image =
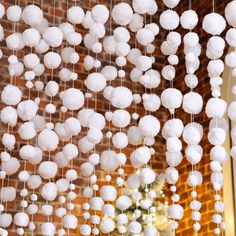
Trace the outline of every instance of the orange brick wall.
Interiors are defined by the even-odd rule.
[[[198,189],[200,198],[203,204],[201,211],[202,213],[202,229],[200,235],[212,235],[212,230],[214,227],[210,223],[213,207],[213,192],[210,181],[209,156],[210,147],[206,137],[202,140],[202,145],[204,144],[205,155],[201,163],[199,164],[197,169],[202,171],[204,175],[204,184]],[[182,236],[192,235],[192,224],[190,215],[191,211],[187,208],[192,198],[189,198],[191,190],[186,184],[187,174],[191,167],[184,160],[179,168],[180,172],[180,179],[178,191],[181,197],[181,203],[185,209],[185,216],[180,225],[177,235]],[[79,174],[79,178],[76,182],[76,191],[78,195],[76,202],[75,213],[80,216],[81,204],[84,200],[81,193],[84,185],[86,187],[87,180],[82,177],[79,172],[79,165],[86,160],[87,155],[81,154],[72,164]],[[197,90],[203,95],[205,102],[210,96],[206,67],[207,61],[204,50],[201,57],[201,67],[197,74],[199,78],[199,85]],[[159,173],[163,171],[165,167],[165,142],[160,134],[156,140],[155,149],[157,153],[153,156],[152,163],[153,167]],[[7,68],[7,57],[12,53],[6,48],[5,41],[0,44],[5,57],[1,60],[0,75],[0,90],[9,82],[9,78]],[[76,48],[81,57],[80,63],[76,65],[75,69],[79,74],[79,80],[75,82],[75,87],[81,88],[86,91],[82,82],[86,77],[87,73],[84,69],[82,64],[84,56],[88,53],[83,44]],[[178,54],[181,60],[177,70],[177,76],[174,83],[185,94],[188,90],[184,83],[184,77],[185,73],[183,48],[179,48]],[[166,32],[161,29],[161,33],[155,40],[156,49],[155,53],[156,61],[153,68],[160,70],[166,64],[166,59],[161,53],[159,48],[162,41],[164,40]],[[211,0],[201,1],[193,0],[193,8],[197,10],[200,20],[206,14],[211,11]],[[56,0],[56,24],[65,22],[67,5],[66,0]],[[53,0],[43,0],[43,9],[45,16],[50,22],[52,21],[53,7]],[[135,86],[129,79],[129,72],[133,66],[129,65],[125,68],[127,72],[124,84],[133,90],[136,88],[139,93],[144,93],[143,87],[139,85]],[[98,101],[97,103],[98,111],[104,113],[109,107],[108,103],[104,100],[102,95],[98,95]],[[18,137],[17,132],[18,126],[13,129],[17,137],[17,144],[15,149],[11,155],[18,157],[18,149],[26,143]],[[165,109],[162,108],[155,114],[163,125],[169,116]],[[1,22],[5,30],[5,35],[9,35],[12,31],[13,25],[7,21],[5,16]],[[207,134],[208,120],[204,113],[196,117],[196,121],[202,123],[205,131]],[[8,203],[7,209],[13,213],[20,209],[19,203],[20,197],[14,203]],[[17,181],[17,174],[9,178],[9,184],[21,190],[22,184]],[[201,43],[204,49],[207,41],[207,37],[204,33],[199,23],[198,32],[201,37]],[[28,92],[24,87],[24,80],[18,77],[15,82],[24,92],[26,99]],[[229,1],[222,1],[218,0],[216,3],[216,11],[223,14],[223,6]],[[176,10],[181,14],[188,6],[188,0],[183,0]],[[39,93],[42,101],[39,114],[43,115],[43,108],[47,102],[47,98],[43,93]],[[181,117],[186,124],[189,120],[189,116],[185,114],[181,109],[177,113],[177,117]],[[109,63],[109,56],[103,54],[98,56],[104,66]],[[162,81],[161,85],[154,92],[160,95],[163,88],[168,87],[168,83]],[[145,114],[141,104],[137,108],[133,105],[130,109],[132,113],[136,108],[139,115]],[[98,144],[98,151],[104,150],[109,141],[105,138],[102,144]],[[163,4],[158,1],[159,8],[158,15],[153,18],[153,21],[157,22],[160,13],[164,8]],[[89,6],[89,1],[78,1],[76,2],[86,10]],[[50,80],[50,71],[47,71],[40,79],[45,82]],[[53,119],[63,121],[63,115],[58,113],[53,116]],[[6,7],[15,3],[11,0],[1,0]],[[105,173],[99,170],[96,171],[99,173],[101,184],[104,179]],[[6,126],[0,123],[0,136],[6,130]],[[38,214],[35,219],[39,223],[46,219]],[[22,8],[33,1],[19,1]],[[132,166],[128,165],[125,168],[127,174],[133,171]],[[76,30],[84,35],[87,31],[78,26]],[[128,146],[125,151],[128,155],[133,150],[133,146]],[[58,69],[54,73],[54,80],[60,82],[58,76]],[[25,50],[17,53],[21,59],[26,52]],[[88,102],[88,107],[94,107],[94,100]],[[31,98],[37,97],[37,91],[32,91]],[[101,0],[100,3],[105,3],[109,6],[109,0]],[[20,32],[26,27],[21,23],[19,27]],[[112,86],[118,86],[120,81],[112,82]],[[60,107],[58,96],[54,101],[57,101],[57,107]],[[27,164],[27,169],[33,170],[33,166]],[[67,82],[65,87],[72,87],[71,83]],[[80,137],[84,136],[86,130],[82,130]],[[78,229],[70,235],[78,235]],[[36,5],[42,2],[41,0],[35,0]],[[184,34],[184,31],[179,27],[178,31]],[[73,138],[74,143],[77,143],[78,138]],[[134,44],[134,34],[132,37],[132,44]],[[92,5],[98,1],[92,0]],[[61,82],[61,91],[64,85]],[[113,4],[121,1],[113,1]],[[4,106],[0,103],[0,109]],[[147,22],[151,21],[147,17]],[[0,149],[4,149],[1,144]],[[15,235],[13,230],[11,235]],[[60,220],[55,218],[54,221]],[[47,160],[47,155],[44,159]],[[62,176],[62,171],[59,172]]]

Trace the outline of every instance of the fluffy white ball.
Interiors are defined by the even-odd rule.
[[[115,188],[112,186],[103,186],[100,191],[100,197],[105,201],[113,201],[115,200],[117,196],[117,192],[116,188]]]
[[[36,133],[33,122],[26,122],[22,124],[19,129],[18,132],[21,138],[27,140],[31,139],[35,137]]]
[[[143,117],[142,117],[139,122],[138,126],[142,133],[145,137],[154,137],[159,133],[160,129],[160,124],[159,120],[155,117],[151,115],[147,115]]]
[[[7,16],[7,19],[10,21],[14,22],[18,22],[21,18],[22,10],[20,6],[16,5],[8,7],[6,12]]]
[[[12,50],[19,50],[24,48],[25,46],[25,45],[22,38],[22,34],[20,33],[14,33],[10,35],[6,38],[6,43],[8,48]]]
[[[13,187],[3,187],[0,189],[0,193],[2,197],[2,202],[10,202],[15,200],[16,196],[16,189]]]
[[[112,105],[117,108],[126,108],[130,106],[132,102],[133,98],[131,90],[128,89],[128,88],[121,86],[113,89],[111,94],[110,99]]]
[[[91,10],[91,14],[92,18],[95,22],[98,22],[104,24],[106,23],[109,17],[109,12],[108,8],[104,5],[100,4],[95,5]]]
[[[12,222],[12,215],[8,213],[2,213],[0,216],[0,227],[7,228],[9,227]]]
[[[0,7],[0,19],[4,16],[5,12],[5,8],[3,4],[1,2]]]
[[[184,111],[190,114],[195,114],[193,115],[199,114],[202,110],[203,104],[203,100],[201,95],[195,92],[190,92],[186,94],[185,94],[183,98],[183,107]]]
[[[83,20],[85,13],[84,15],[84,11],[81,7],[77,6],[72,6],[74,7],[70,7],[67,12],[67,17],[70,22],[74,24],[81,24]]]
[[[174,118],[176,119],[171,119],[166,122],[163,127],[162,132],[162,136],[167,139],[169,137],[180,137],[183,131],[184,125],[183,127],[183,122],[179,119]]]
[[[231,27],[236,27],[236,18],[234,12],[235,14],[236,7],[236,3],[234,1],[230,1],[232,2],[229,2],[225,8],[225,17],[229,25],[233,26]]]
[[[128,112],[124,110],[117,110],[113,113],[112,118],[112,124],[117,127],[122,128],[123,128],[129,125],[130,121],[130,116],[129,112]]]
[[[44,151],[52,151],[56,150],[57,147],[59,143],[59,139],[56,133],[52,130],[48,129],[44,129],[43,132],[42,130],[38,136],[38,144],[40,148]]]
[[[142,226],[139,222],[135,221],[131,221],[133,222],[129,223],[128,228],[129,233],[132,234],[140,234],[142,230]]]
[[[104,74],[98,73],[93,73],[89,74],[87,78],[84,82],[87,88],[93,92],[97,93],[98,92],[102,91],[105,88],[106,84],[106,80],[104,76],[102,75]]]
[[[2,122],[9,125],[10,126],[15,126],[17,122],[17,114],[16,109],[10,106],[7,106],[2,109],[0,114],[0,118]]]
[[[76,229],[78,224],[78,220],[76,216],[71,214],[69,215],[67,215],[63,217],[63,225],[65,228],[72,229]]]
[[[128,3],[122,3],[124,2],[116,4],[113,8],[111,14],[113,19],[116,24],[123,26],[129,24],[131,22],[133,15],[133,11],[131,7]]]
[[[22,14],[22,18],[25,23],[29,25],[33,25],[38,24],[41,22],[42,22],[43,18],[43,11],[37,6],[33,4],[26,6],[23,11]]]
[[[42,223],[40,226],[40,230],[43,236],[46,236],[55,235],[56,231],[56,228],[54,224],[50,222],[44,222],[46,223]]]
[[[104,204],[104,202],[101,197],[92,197],[89,202],[90,206],[91,209],[94,210],[101,211]]]
[[[139,69],[141,71],[145,71],[149,70],[152,66],[152,64],[153,62],[151,57],[147,56],[139,56],[136,61],[136,65],[137,69]]]
[[[22,39],[25,45],[31,47],[36,47],[40,42],[41,37],[39,33],[36,29],[32,28],[29,28],[24,31],[22,35]]]
[[[156,179],[156,173],[150,168],[143,168],[141,171],[140,175],[140,179],[141,183],[145,185],[154,183],[154,182]]]
[[[174,8],[175,7],[179,4],[180,0],[163,0],[163,4],[164,3],[166,7],[170,8]]]
[[[194,165],[200,162],[203,155],[203,150],[201,146],[199,145],[188,145],[185,151],[186,157],[189,162]]]
[[[62,93],[62,102],[65,107],[70,110],[77,110],[81,108],[84,104],[84,96],[82,92],[78,89],[72,88],[70,88],[66,90]]]
[[[121,196],[117,199],[116,204],[116,208],[120,210],[120,211],[124,211],[128,209],[132,206],[132,200],[127,196]]]
[[[232,47],[236,47],[236,29],[232,28],[228,30],[226,34],[226,40],[228,44]]]
[[[22,94],[21,90],[17,87],[13,85],[8,85],[4,87],[1,94],[1,98],[2,102],[6,104],[7,105],[13,105],[13,106],[18,104],[21,100],[22,96]]]
[[[61,56],[57,53],[53,52],[49,52],[45,54],[44,57],[44,65],[49,69],[55,69],[59,67],[61,63]]]
[[[161,95],[161,101],[163,106],[170,110],[171,113],[174,109],[175,109],[180,107],[182,103],[182,94],[178,89],[172,88],[168,88],[163,91]]]
[[[210,34],[215,35],[219,35],[223,32],[226,27],[226,22],[224,18],[220,14],[216,13],[210,13],[206,15],[203,20],[203,24],[202,26],[205,31]]]
[[[118,162],[117,164],[116,154],[115,152],[110,150],[106,150],[101,153],[101,168],[105,171],[113,171],[118,168]]]
[[[41,194],[42,198],[48,201],[54,201],[56,199],[57,195],[57,187],[55,183],[50,182],[45,184],[44,184],[42,188],[41,189]]]
[[[58,27],[48,27],[43,33],[43,38],[48,45],[52,47],[58,47],[62,44],[63,38],[63,34],[62,30]]]
[[[217,98],[210,98],[207,103],[206,106],[205,110],[207,115],[209,118],[218,117],[223,117],[225,113],[227,108],[227,104],[223,99]]]
[[[132,127],[129,127],[127,134],[128,138],[130,144],[134,145],[138,145],[142,144],[143,138],[142,132],[140,131],[138,127],[134,126],[130,126]]]
[[[128,143],[128,138],[126,134],[127,133],[121,132],[117,132],[117,133],[113,135],[112,140],[113,145],[117,148],[119,149],[123,149],[123,148],[127,147]]]
[[[20,102],[17,107],[17,112],[20,118],[24,121],[30,120],[34,118],[38,110],[38,106],[34,101],[30,100],[27,100]]]
[[[176,29],[179,25],[179,20],[180,22],[179,15],[174,11],[169,9],[164,11],[163,11],[160,16],[160,24],[162,27],[163,28],[167,30],[172,30]]]
[[[172,204],[174,205],[170,205],[168,208],[168,216],[173,219],[180,220],[183,218],[184,212],[183,207],[177,204]]]
[[[170,167],[175,167],[179,165],[182,161],[183,157],[181,152],[166,152],[166,161]]]
[[[228,53],[225,58],[225,62],[228,66],[233,68],[236,67],[236,61],[235,63],[236,57],[236,52],[234,51],[229,53]]]
[[[11,158],[5,162],[4,161],[4,165],[2,162],[1,168],[5,170],[3,171],[5,171],[7,175],[11,175],[16,173],[20,167],[20,161],[19,163],[18,159],[14,158]]]
[[[160,107],[161,104],[160,99],[156,94],[144,94],[142,98],[143,98],[143,103],[145,110],[151,111],[153,112],[157,111]]]
[[[216,127],[212,129],[211,129],[208,134],[208,138],[209,142],[213,145],[222,145],[225,141],[226,137],[226,133],[224,129],[220,128],[216,128]]]
[[[105,217],[101,220],[100,225],[100,229],[103,234],[107,234],[113,232],[115,228],[115,223],[112,219],[108,217]]]
[[[29,223],[29,217],[26,213],[22,212],[17,212],[14,216],[14,222],[17,226],[26,227]]]
[[[144,75],[140,77],[140,83],[144,85],[144,87],[151,89],[153,88],[157,88],[159,85],[161,80],[160,78],[160,74],[157,70],[151,69],[147,71]]]
[[[184,29],[186,29],[190,30],[194,29],[197,24],[199,19],[198,20],[198,16],[196,12],[197,11],[191,10],[187,10],[183,12],[180,19],[181,24]]]
[[[184,141],[189,145],[194,145],[198,144],[201,140],[203,135],[203,129],[201,125],[197,123],[193,122],[188,124],[184,127],[183,136]]]
[[[46,179],[50,179],[55,177],[57,173],[58,167],[57,169],[57,164],[55,162],[47,161],[43,161],[45,162],[41,162],[38,169],[38,172],[42,178]]]

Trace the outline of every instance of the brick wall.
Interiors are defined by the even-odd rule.
[[[213,210],[213,192],[210,181],[209,154],[210,147],[205,135],[202,141],[202,146],[204,143],[204,150],[205,154],[202,161],[196,168],[204,173],[204,184],[198,188],[200,200],[203,204],[202,209],[202,229],[200,235],[212,235],[212,229],[215,227],[210,224],[211,217]],[[191,190],[186,183],[187,175],[191,168],[185,159],[179,168],[180,172],[180,179],[178,191],[181,197],[181,203],[185,210],[185,218],[181,221],[177,235],[182,236],[192,235],[191,211],[188,207],[191,198],[189,198]],[[160,134],[156,140],[155,148],[156,152],[152,160],[153,168],[159,173],[163,171],[165,167],[165,142]],[[201,56],[201,67],[197,74],[199,78],[199,85],[197,89],[203,96],[205,101],[210,97],[207,73],[206,69],[207,61],[204,50]],[[84,56],[88,53],[83,44],[75,48],[79,53],[81,58],[79,63],[75,65],[75,71],[79,73],[79,80],[75,82],[75,87],[80,88],[85,92],[86,90],[82,82],[86,77],[87,73],[84,69],[82,64]],[[0,45],[3,50],[4,57],[1,61],[0,74],[0,90],[9,82],[9,77],[7,67],[7,59],[11,52],[6,48],[5,41]],[[165,37],[166,33],[161,29],[161,34],[155,39],[156,50],[154,54],[156,58],[156,62],[153,67],[160,71],[166,62],[165,58],[161,53],[159,48],[161,43]],[[183,79],[185,75],[184,58],[182,47],[178,52],[181,59],[177,71],[177,76],[174,84],[178,87],[185,93],[188,91],[184,83]],[[78,195],[75,202],[76,204],[75,213],[80,216],[81,204],[84,200],[81,193],[87,181],[79,173],[79,178],[76,182],[76,191]],[[201,22],[204,15],[211,11],[211,0],[201,1],[193,0],[193,9],[197,10]],[[56,0],[56,24],[66,21],[66,14],[67,4],[66,0]],[[53,0],[49,0],[45,1],[35,0],[36,5],[43,3],[43,9],[45,17],[52,23],[53,5]],[[144,93],[143,87],[139,85],[134,85],[129,78],[129,72],[133,66],[129,65],[125,68],[127,72],[124,84],[139,93]],[[97,104],[98,111],[104,113],[109,107],[108,103],[104,100],[102,95],[99,94]],[[17,140],[17,144],[12,154],[20,159],[18,155],[18,149],[26,143],[21,139],[17,133],[18,126],[12,131],[16,134]],[[17,173],[4,182],[5,186],[9,181],[9,185],[14,186],[18,189],[22,189],[22,184],[17,181]],[[168,119],[168,114],[164,108],[162,108],[155,114],[162,124]],[[205,134],[207,134],[208,120],[204,113],[196,117],[196,121],[203,123]],[[8,203],[7,209],[13,213],[20,209],[19,203],[21,198],[17,198],[16,202]],[[81,154],[73,163],[74,168],[79,172],[79,166],[86,160],[87,155]],[[10,34],[13,29],[13,25],[4,18],[1,23],[4,27],[6,36]],[[25,88],[23,78],[16,78],[15,83],[18,86],[24,91],[24,98],[28,97],[28,92]],[[204,33],[199,23],[197,30],[201,37],[201,43],[204,49],[208,38]],[[44,107],[48,100],[44,93],[40,93],[41,102],[39,114],[44,114]],[[71,87],[71,83],[62,84],[58,77],[58,70],[55,70],[53,79],[60,84],[60,89],[63,90],[64,86]],[[218,1],[216,3],[216,12],[223,13],[223,7],[228,1]],[[137,111],[140,115],[145,114],[142,105],[135,107],[133,104],[129,112]],[[177,9],[179,13],[184,11],[188,6],[188,0],[183,0]],[[109,64],[109,55],[102,54],[98,56],[103,65]],[[177,113],[177,117],[181,117],[186,124],[189,120],[189,116],[185,114],[181,109]],[[163,88],[170,86],[163,80],[161,84],[154,92],[160,94]],[[46,71],[44,75],[39,79],[45,82],[45,83],[51,79],[50,75],[50,71]],[[109,141],[105,138],[102,143],[97,146],[98,151],[104,150]],[[158,15],[151,20],[157,22],[160,13],[164,8],[163,4],[158,2],[159,8]],[[89,1],[77,1],[79,5],[86,9],[89,7]],[[62,121],[65,117],[61,113],[57,113],[51,118]],[[3,0],[1,1],[6,7],[14,4],[14,0]],[[39,223],[47,219],[39,214],[34,219]],[[97,169],[100,178],[99,182],[102,184],[105,173]],[[20,59],[28,51],[24,49],[25,50],[16,52]],[[8,128],[0,123],[0,131],[1,135]],[[19,1],[22,8],[33,1]],[[87,31],[78,26],[76,30],[84,35]],[[125,168],[127,174],[133,171],[131,166],[127,165]],[[125,149],[127,156],[133,149],[132,145]],[[94,101],[93,99],[88,102],[88,107],[94,107]],[[37,97],[37,92],[33,90],[31,94],[31,98]],[[21,22],[18,27],[21,32],[25,26]],[[112,82],[113,87],[119,85],[121,81]],[[52,99],[57,102],[57,107],[60,108],[59,98]],[[105,3],[109,6],[109,0],[101,0],[100,3]],[[33,171],[34,167],[27,164],[27,169]],[[84,136],[86,130],[82,130],[80,137]],[[92,0],[91,7],[98,1]],[[72,142],[77,143],[78,138],[74,138]],[[184,34],[183,30],[179,28],[178,31]],[[78,235],[78,228],[73,234]],[[131,43],[134,44],[134,34]],[[10,235],[15,235],[14,229]],[[61,176],[65,171],[60,171]],[[113,1],[114,4],[121,1]],[[4,105],[0,103],[0,109]],[[55,217],[53,221],[59,221]],[[151,21],[147,17],[147,22]],[[4,149],[1,144],[0,149]],[[45,160],[47,160],[47,156],[44,156]],[[112,129],[117,130],[113,126]]]

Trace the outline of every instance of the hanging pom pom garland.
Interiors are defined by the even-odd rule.
[[[178,0],[174,3],[171,1],[163,1],[166,7],[170,8],[163,11],[160,16],[160,24],[162,28],[169,31],[166,39],[161,46],[161,50],[164,55],[168,56],[167,60],[168,60],[169,65],[164,66],[162,70],[162,75],[165,80],[170,82],[170,88],[165,89],[161,94],[161,102],[164,107],[167,108],[171,115],[171,119],[166,122],[162,130],[162,135],[166,140],[166,160],[169,166],[165,171],[165,175],[167,183],[171,185],[170,190],[172,193],[172,204],[168,208],[168,215],[173,221],[171,225],[172,230],[174,235],[178,227],[178,223],[177,220],[181,220],[184,214],[182,206],[178,204],[179,200],[179,195],[175,192],[177,191],[176,184],[179,178],[179,174],[176,168],[182,161],[182,144],[180,138],[182,134],[183,130],[183,124],[181,120],[175,118],[175,110],[181,106],[182,102],[182,93],[177,89],[173,87],[173,81],[175,77],[176,71],[174,66],[178,65],[179,61],[178,57],[176,53],[181,43],[181,37],[179,33],[174,30],[179,26],[180,20],[179,15],[172,8],[178,5]]]
[[[2,107],[0,118],[7,130],[2,137],[3,150],[0,154],[1,159],[0,218],[0,234],[6,236],[13,224],[17,235],[32,234],[38,232],[43,235],[70,235],[79,225],[74,202],[77,196],[76,183],[80,174],[88,184],[82,191],[86,201],[82,204],[83,222],[79,227],[80,234],[86,236],[104,234],[110,235],[117,231],[120,235],[131,234],[141,234],[145,236],[159,235],[159,228],[155,222],[158,216],[157,198],[164,195],[155,190],[156,183],[163,180],[154,170],[152,161],[156,151],[154,146],[161,127],[158,117],[161,104],[170,114],[170,119],[166,121],[162,129],[162,135],[166,141],[166,161],[169,167],[165,171],[165,178],[170,187],[172,204],[163,206],[164,210],[168,212],[168,225],[174,235],[178,227],[178,222],[184,215],[176,185],[180,176],[177,168],[183,160],[181,136],[187,145],[185,152],[187,160],[192,166],[187,182],[192,187],[190,207],[192,211],[193,229],[197,235],[200,230],[201,204],[197,198],[197,186],[202,184],[203,177],[196,167],[203,155],[203,148],[199,144],[204,134],[202,126],[195,121],[195,115],[202,114],[203,100],[200,94],[193,91],[199,85],[196,73],[200,65],[201,47],[198,34],[193,31],[198,24],[198,15],[191,6],[180,15],[173,9],[181,2],[177,0],[162,0],[166,8],[160,14],[159,21],[161,28],[167,31],[166,39],[161,43],[160,49],[163,55],[167,57],[168,65],[163,66],[161,73],[156,69],[154,53],[156,49],[156,40],[160,30],[158,24],[151,18],[159,12],[156,0],[109,1],[107,5],[102,3],[89,1],[87,10],[83,9],[84,3],[75,0],[72,4],[67,0],[66,20],[57,25],[56,10],[58,2],[53,0],[52,22],[43,17],[43,0],[40,7],[34,3],[22,8],[16,4],[5,8],[0,2],[0,21],[5,18],[14,26],[11,33],[4,33],[4,27],[0,24],[0,42],[5,40],[10,53],[8,60],[9,83],[3,87],[1,94]],[[212,222],[216,224],[214,232],[217,236],[227,228],[224,219],[224,203],[222,199],[223,176],[222,165],[227,159],[227,153],[223,146],[228,126],[224,116],[227,109],[227,103],[220,98],[224,63],[221,59],[227,42],[234,49],[225,56],[225,64],[232,68],[232,76],[236,77],[235,50],[236,45],[235,18],[236,3],[232,0],[225,8],[225,18],[214,11],[215,6],[213,1],[213,12],[206,15],[203,20],[202,27],[205,32],[211,35],[206,46],[206,55],[210,60],[207,69],[209,75],[212,94],[206,105],[206,113],[210,121],[208,139],[213,146],[210,153],[211,182],[215,191],[215,213],[212,217]],[[178,49],[181,45],[181,35],[176,31],[180,24],[187,32],[183,37],[186,72],[185,83],[190,90],[183,96],[180,90],[173,87],[179,63]],[[181,107],[192,119],[186,124],[175,116],[175,110]],[[7,204],[20,198],[20,209],[11,214]],[[228,109],[228,115],[233,122],[236,118],[233,100]],[[19,190],[12,186],[10,179],[15,174],[22,186]],[[161,76],[171,84],[157,95],[161,81]],[[231,156],[236,157],[234,126],[231,132],[232,143]],[[83,69],[78,73],[82,57],[79,53],[81,46],[86,48],[83,55]],[[47,219],[37,226],[35,214],[40,214]],[[231,27],[226,34],[226,41],[220,36],[226,28],[226,21]],[[126,167],[130,162],[133,171],[125,173]],[[104,107],[100,107],[100,97],[106,101]],[[23,80],[26,88],[21,90],[19,86]],[[81,165],[80,155],[87,158]],[[88,73],[83,80],[79,77],[84,75],[84,69]],[[54,222],[54,216],[59,218],[60,223]],[[234,84],[231,93],[236,94]],[[5,56],[1,49],[0,59]],[[40,197],[44,202],[39,204]],[[17,142],[19,136],[20,149]],[[19,27],[22,22],[25,27]]]
[[[196,33],[192,32],[198,22],[198,16],[196,12],[191,9],[192,5],[192,1],[190,0],[189,3],[189,9],[183,12],[180,18],[181,26],[185,29],[189,30],[189,32],[185,34],[183,39],[184,45],[185,58],[186,70],[187,74],[185,77],[185,82],[186,86],[190,88],[191,91],[187,93],[183,96],[183,105],[182,103],[183,110],[191,116],[191,122],[187,124],[184,128],[183,134],[183,138],[187,145],[185,152],[188,162],[192,165],[192,169],[189,174],[187,179],[188,185],[193,188],[191,194],[192,200],[189,207],[193,210],[191,217],[194,222],[193,227],[194,232],[197,234],[201,227],[199,223],[201,216],[200,210],[201,206],[201,202],[197,201],[197,186],[201,185],[203,180],[202,173],[196,170],[196,166],[201,160],[203,154],[203,150],[199,143],[201,141],[203,129],[201,125],[195,122],[194,121],[194,116],[199,114],[202,110],[203,106],[203,100],[200,94],[192,91],[197,87],[198,83],[198,79],[195,73],[199,68],[200,64],[199,59],[201,52],[201,47],[199,43],[199,37]],[[195,132],[199,132],[201,134],[199,135],[195,135]],[[199,137],[194,140],[192,137]]]
[[[221,75],[224,70],[224,62],[220,59],[223,54],[225,45],[225,41],[220,37],[221,33],[225,30],[226,26],[226,22],[223,16],[215,12],[215,4],[214,0],[213,1],[213,12],[206,15],[203,20],[203,29],[209,34],[213,36],[208,40],[207,49],[207,56],[210,60],[207,68],[210,79],[211,88],[213,97],[208,100],[206,106],[206,113],[208,117],[212,119],[210,125],[210,130],[208,134],[208,139],[211,145],[213,145],[210,154],[211,161],[210,165],[212,172],[211,176],[211,180],[215,193],[214,197],[215,203],[215,213],[212,217],[212,222],[216,224],[216,228],[214,230],[215,235],[221,234],[221,230],[225,232],[225,224],[221,215],[224,211],[223,203],[221,194],[224,180],[223,181],[222,165],[227,159],[225,154],[226,152],[223,146],[226,138],[227,127],[221,125],[224,123],[224,116],[226,112],[227,108],[227,104],[224,100],[220,98],[221,94],[221,86],[223,82]],[[221,150],[222,156],[217,155],[219,154],[217,150]],[[217,51],[215,48],[217,45]]]

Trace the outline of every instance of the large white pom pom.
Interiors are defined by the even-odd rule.
[[[55,162],[45,161],[41,163],[40,164],[38,170],[38,172],[42,178],[46,179],[50,179],[55,177],[57,173],[57,164]]]
[[[79,89],[71,88],[66,90],[61,94],[62,96],[62,102],[65,107],[70,110],[77,110],[81,108],[84,104],[84,96],[82,92]]]
[[[45,54],[44,57],[44,65],[49,69],[55,69],[59,67],[61,63],[61,56],[57,53],[53,52],[49,52]]]
[[[193,122],[188,124],[184,127],[183,136],[184,141],[189,145],[194,145],[198,144],[201,140],[203,135],[203,129],[201,125],[197,123]]]
[[[143,140],[143,136],[141,131],[140,131],[138,127],[135,126],[131,126],[131,128],[130,126],[127,133],[128,137],[129,143],[133,145],[139,145],[141,144]]]
[[[17,122],[17,114],[16,109],[10,106],[5,106],[7,107],[4,107],[1,111],[0,115],[1,119],[2,122],[9,125],[10,126],[15,126]]]
[[[156,173],[150,168],[143,168],[140,174],[140,179],[141,183],[145,185],[148,184],[152,184],[156,179]]]
[[[186,29],[190,30],[194,29],[198,22],[198,16],[196,12],[192,10],[188,10],[183,12],[180,19],[182,27]]]
[[[59,142],[59,139],[56,133],[52,130],[48,129],[45,129],[39,134],[38,139],[38,144],[40,148],[44,151],[52,151],[56,150],[57,147]]]
[[[14,5],[7,8],[7,10],[6,15],[7,13],[7,18],[8,20],[13,22],[17,22],[21,19],[22,9],[21,10],[20,6],[16,5]]]
[[[116,160],[116,154],[115,152],[110,150],[105,150],[107,151],[103,151],[101,155],[101,168],[105,171],[114,171],[118,166],[118,164]]]
[[[223,99],[217,98],[213,98],[209,99],[206,105],[206,113],[209,118],[218,117],[223,117],[225,113],[227,108],[227,104]]]
[[[170,8],[174,8],[175,7],[179,4],[180,0],[163,0],[163,4],[164,3],[166,7]]]
[[[120,211],[124,211],[128,209],[132,206],[132,200],[127,196],[121,196],[117,199],[116,204],[116,208],[120,210]]]
[[[38,106],[37,105],[34,101],[30,100],[25,100],[18,104],[17,108],[17,112],[20,118],[24,121],[30,120],[34,118],[38,110]]]
[[[193,115],[199,114],[202,110],[203,104],[203,100],[201,95],[197,93],[193,92],[188,92],[190,93],[185,94],[183,98],[183,107],[184,111],[190,114],[195,114]]]
[[[109,11],[106,6],[101,4],[98,4],[94,6],[91,10],[91,14],[92,18],[95,22],[99,22],[100,23],[105,24],[109,17]]]
[[[48,45],[52,47],[59,47],[61,44],[63,40],[63,33],[61,29],[57,27],[49,27],[44,31],[43,36],[43,38]]]
[[[178,89],[172,88],[168,88],[163,91],[161,95],[161,101],[163,106],[170,110],[170,112],[173,112],[173,110],[180,107],[182,103],[182,94]]]
[[[202,26],[205,31],[210,34],[215,35],[219,35],[223,32],[226,27],[226,22],[224,18],[220,14],[216,13],[210,13],[205,16],[203,20],[203,26]]]
[[[163,11],[160,16],[160,23],[162,27],[163,28],[167,30],[172,30],[176,29],[179,25],[179,16],[175,11],[171,10],[168,9],[168,10]]]
[[[40,229],[43,236],[49,236],[53,235],[51,236],[55,235],[56,231],[56,228],[54,224],[49,222],[45,222],[47,223],[43,223],[40,225]]]
[[[50,201],[54,201],[56,199],[57,195],[57,187],[55,183],[49,182],[50,183],[46,183],[41,189],[41,195],[45,200]]]
[[[104,218],[103,218],[100,224],[100,229],[103,234],[108,234],[114,231],[115,227],[115,223],[111,218],[107,217],[106,217]]]
[[[78,6],[72,6],[74,7],[70,7],[67,12],[67,17],[70,22],[74,24],[81,24],[83,20],[84,16],[84,12],[82,8]]]
[[[130,106],[132,102],[133,98],[131,90],[128,89],[128,88],[120,86],[113,89],[111,94],[110,99],[112,105],[117,108],[126,108]]]
[[[13,106],[18,104],[21,100],[22,96],[22,94],[21,90],[17,87],[13,85],[7,85],[3,90],[1,94],[1,98],[2,102],[3,102],[7,105],[13,105]]]
[[[129,125],[130,121],[130,116],[129,112],[128,112],[124,110],[117,110],[113,113],[112,118],[112,124],[117,127],[122,128],[123,128]]]
[[[160,129],[160,124],[159,120],[155,117],[151,115],[147,115],[143,117],[142,117],[139,122],[138,126],[142,133],[145,137],[154,137],[159,133]]]
[[[184,214],[184,210],[183,210],[182,206],[175,204],[171,205],[168,208],[168,216],[173,219],[180,220],[182,219]]]
[[[38,23],[42,22],[43,18],[43,12],[38,6],[31,4],[33,5],[29,5],[25,7],[22,13],[22,18],[25,23],[31,25],[40,24]]]
[[[103,200],[106,201],[113,201],[115,200],[117,196],[117,192],[116,188],[115,188],[112,186],[103,186],[100,191],[100,195]]]
[[[128,225],[128,229],[129,233],[134,234],[140,234],[142,230],[142,226],[139,222],[135,221],[133,221]]]
[[[229,25],[230,25],[235,28],[236,26],[236,18],[235,14],[236,8],[236,2],[234,1],[230,1],[232,2],[229,2],[225,8],[225,17]]]
[[[17,226],[26,227],[29,223],[29,217],[26,213],[22,212],[17,212],[14,216],[14,222]]]
[[[169,137],[180,137],[183,131],[184,125],[183,127],[183,122],[179,119],[170,119],[172,120],[168,120],[164,125],[163,130],[162,128],[162,133],[163,137],[167,139]]]
[[[5,202],[10,202],[15,200],[16,196],[16,189],[12,187],[4,187],[0,189],[0,193],[2,197],[2,201]]]
[[[76,229],[77,225],[78,225],[78,221],[77,217],[71,214],[72,215],[67,215],[63,217],[63,225],[65,228],[72,229]]]
[[[92,73],[90,74],[89,74],[87,78],[84,82],[87,88],[93,92],[99,92],[103,90],[105,88],[106,84],[106,80],[104,76],[102,75],[104,74],[98,73]]]
[[[116,23],[123,26],[129,24],[131,22],[133,15],[133,11],[129,4],[127,3],[122,3],[124,2],[120,3],[119,3],[114,6],[111,15],[112,13],[112,17],[115,22]]]

